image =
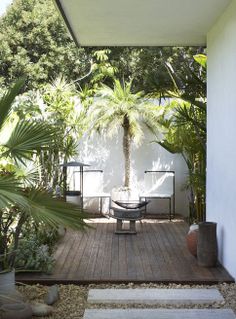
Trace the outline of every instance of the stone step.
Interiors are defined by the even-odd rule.
[[[217,302],[221,302],[225,300],[217,289],[161,289],[151,288],[143,289],[137,288],[139,289],[90,289],[88,295],[88,302],[93,303],[132,304],[143,304],[147,305],[154,304],[177,304],[175,305],[184,304],[207,304]]]
[[[83,319],[158,319],[217,319],[234,319],[236,318],[233,311],[229,309],[86,309],[84,315]]]

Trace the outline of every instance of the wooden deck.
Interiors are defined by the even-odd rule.
[[[113,282],[138,282],[189,283],[204,283],[211,284],[221,282],[232,282],[233,280],[225,270],[220,266],[208,269],[198,266],[196,260],[188,251],[186,247],[185,238],[188,228],[185,222],[179,220],[171,221],[144,220],[137,223],[137,235],[118,235],[114,234],[115,228],[115,221],[111,219],[96,219],[90,222],[94,228],[90,229],[85,232],[76,232],[68,231],[59,244],[55,253],[56,265],[52,275],[34,274],[21,274],[17,275],[17,280],[30,283],[76,283]]]

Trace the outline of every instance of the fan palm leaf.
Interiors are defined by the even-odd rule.
[[[6,92],[0,100],[0,115],[1,113],[0,120],[0,131],[8,118],[11,112],[12,104],[15,99],[15,98],[19,93],[21,89],[25,82],[25,78],[21,78],[23,79],[19,79],[12,88]]]
[[[52,129],[51,129],[44,123],[24,121],[23,120],[18,122],[13,130],[10,135],[9,139],[4,145],[7,150],[3,152],[2,156],[9,156],[18,161],[23,162],[24,159],[31,159],[32,155],[35,151],[43,148],[48,147],[54,143],[54,139],[53,138],[55,134]]]
[[[51,197],[48,193],[41,189],[34,189],[34,188],[28,191],[25,196],[27,197],[29,204],[29,209],[25,211],[37,222],[43,222],[53,227],[58,227],[59,225],[63,225],[72,229],[81,229],[86,225],[83,219],[86,218],[86,214],[81,212],[80,207],[68,203],[61,200],[55,199]]]
[[[0,210],[4,208],[8,207],[11,205],[16,205],[16,204],[24,210],[28,210],[29,209],[29,205],[28,201],[23,194],[20,182],[13,176],[6,176],[0,175]]]

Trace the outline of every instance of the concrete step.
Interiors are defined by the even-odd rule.
[[[233,311],[229,309],[86,309],[84,315],[83,319],[158,319],[217,319],[234,319],[236,318]]]
[[[88,295],[88,302],[93,303],[132,304],[143,304],[147,305],[154,304],[177,304],[207,304],[217,302],[221,302],[225,300],[217,289],[159,289],[153,288],[141,289],[137,289],[90,289]]]

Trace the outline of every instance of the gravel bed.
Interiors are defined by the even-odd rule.
[[[236,284],[223,284],[207,286],[205,285],[185,285],[171,284],[167,285],[155,284],[135,284],[132,283],[128,284],[93,284],[85,286],[71,285],[59,285],[60,295],[60,299],[54,306],[54,312],[52,316],[46,317],[49,319],[82,319],[85,308],[129,308],[133,305],[127,305],[108,304],[104,305],[100,304],[87,304],[87,298],[88,290],[92,288],[98,288],[102,289],[109,288],[171,288],[218,288],[226,301],[218,303],[201,305],[185,305],[183,304],[178,306],[179,308],[229,308],[233,309],[236,315]],[[18,288],[26,297],[31,302],[42,302],[47,290],[47,286],[34,285],[30,286],[22,286]],[[132,307],[139,308],[178,308],[177,306],[171,305],[151,305],[146,306],[136,304]]]

